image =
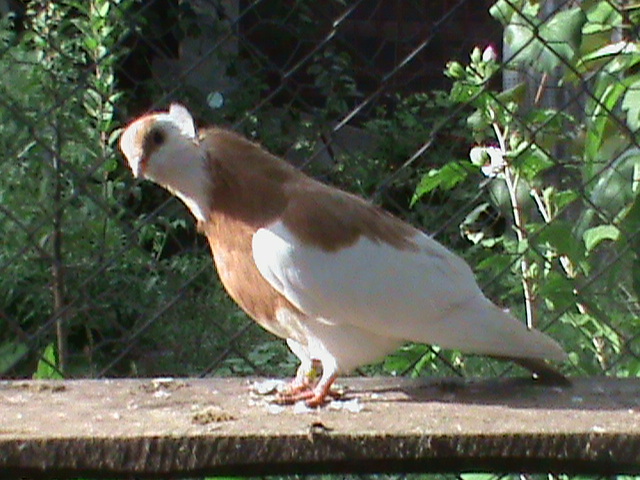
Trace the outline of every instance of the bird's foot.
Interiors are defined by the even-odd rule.
[[[329,382],[313,384],[309,381],[301,385],[296,379],[286,388],[278,394],[277,403],[284,405],[294,404],[303,400],[308,407],[317,407],[327,403],[327,397],[336,398],[340,398],[342,393],[331,390],[333,379]]]
[[[288,405],[294,404],[300,401],[304,401],[310,406],[317,406],[321,404],[316,396],[314,388],[310,385],[303,386],[299,384],[298,386],[279,392],[277,399],[277,404]],[[313,400],[312,405],[308,403]]]
[[[296,380],[293,380],[278,391],[278,398],[287,398],[296,396],[303,393],[307,391],[313,390],[313,386],[309,383],[301,383]]]
[[[304,368],[302,365],[298,370],[295,378],[282,388],[281,388],[278,395],[286,397],[291,396],[295,396],[299,394],[313,389],[318,383],[320,379],[320,376],[318,372],[321,367],[321,363],[315,360],[309,368]]]
[[[286,397],[295,396],[303,393],[308,391],[312,391],[316,384],[317,380],[313,381],[310,377],[298,375],[291,381],[280,389],[279,388],[278,395],[280,397]]]
[[[300,390],[295,393],[280,393],[277,398],[276,402],[281,405],[292,405],[303,400],[308,407],[318,407],[328,403],[328,398],[337,399],[341,397],[341,393],[333,391],[324,392],[311,388],[304,390]]]

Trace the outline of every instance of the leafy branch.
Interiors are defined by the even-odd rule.
[[[528,327],[539,324],[543,308],[567,331],[566,341],[576,362],[581,354],[586,366],[594,357],[602,370],[608,368],[611,351],[619,352],[624,343],[619,326],[625,323],[625,314],[608,307],[617,292],[634,305],[638,304],[640,260],[628,244],[638,245],[633,239],[638,213],[637,174],[640,163],[640,110],[635,102],[640,81],[635,71],[640,63],[640,44],[637,39],[625,34],[625,20],[633,24],[640,20],[640,7],[630,7],[625,11],[626,19],[610,2],[597,1],[555,12],[544,19],[540,14],[540,3],[528,0],[497,0],[490,12],[505,25],[505,48],[509,69],[536,70],[542,75],[533,104],[526,102],[526,85],[521,84],[502,92],[494,91],[495,76],[503,68],[492,48],[474,49],[467,65],[451,61],[444,72],[454,81],[449,95],[453,102],[470,106],[473,110],[466,121],[474,133],[476,145],[470,148],[469,161],[489,182],[493,207],[511,220],[512,229],[505,234],[468,234],[461,228],[469,240],[485,248],[489,255],[480,265],[480,269],[503,265],[500,250],[518,258],[518,273]],[[572,116],[560,105],[542,108],[538,105],[547,87],[569,89],[574,84],[583,90],[589,86],[585,99],[585,115]],[[428,172],[416,188],[416,199],[436,189],[447,191],[459,183],[451,178],[461,160],[452,160],[446,165]],[[610,273],[611,288],[605,298],[590,294],[596,280],[607,271],[606,259],[622,260],[631,257],[634,266],[631,278]],[[637,366],[629,366],[628,373],[640,371]],[[477,215],[478,206],[468,216]],[[588,342],[577,341],[582,335]]]

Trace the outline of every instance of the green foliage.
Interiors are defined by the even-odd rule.
[[[59,76],[68,74],[63,63],[77,52],[74,46],[68,43],[58,44],[59,32],[48,25],[48,21],[60,21],[60,31],[69,26],[60,17],[57,7],[34,4],[29,12],[32,29],[20,38],[10,34],[10,25],[6,25],[3,37],[5,50],[0,67],[4,81],[1,86],[4,101],[0,115],[4,126],[1,143],[4,153],[15,161],[5,161],[0,165],[1,173],[9,181],[3,185],[1,195],[11,210],[11,215],[3,216],[3,231],[9,232],[8,241],[0,256],[11,273],[12,284],[6,281],[2,282],[2,293],[7,305],[14,308],[9,313],[20,315],[21,303],[28,303],[27,313],[34,319],[46,312],[47,301],[41,293],[38,298],[31,298],[21,287],[29,287],[33,285],[29,280],[47,281],[47,259],[52,233],[50,228],[32,228],[40,215],[53,216],[51,210],[41,213],[33,203],[34,199],[49,207],[54,187],[68,180],[52,172],[59,163],[59,157],[68,153],[60,139],[69,132],[62,124],[62,115],[49,117],[41,114],[37,109],[48,110],[63,99],[51,90]],[[39,249],[34,252],[32,265],[26,272],[20,271],[24,266],[15,261],[24,244],[34,243],[34,234],[38,237]],[[60,49],[48,56],[43,49],[51,47]],[[13,278],[24,278],[28,280],[21,285],[13,282]],[[35,305],[44,309],[38,312]],[[23,319],[21,323],[26,324],[29,320]],[[66,94],[61,88],[60,95]]]
[[[321,95],[325,100],[325,104],[318,110],[324,117],[329,119],[344,115],[348,113],[354,100],[362,95],[357,90],[356,83],[351,72],[351,57],[345,52],[337,52],[332,48],[327,48],[320,54],[316,55],[311,65],[307,68],[307,72],[313,76],[315,85]]]
[[[8,372],[21,360],[29,353],[29,348],[25,343],[14,341],[5,341],[0,347],[0,375],[6,374]]]
[[[514,56],[507,59],[511,68],[515,66],[527,65],[543,71],[548,71],[574,60],[580,48],[582,39],[582,29],[588,18],[581,7],[576,7],[558,11],[549,18],[539,18],[541,2],[534,2],[527,0],[514,1],[508,0],[499,0],[490,9],[491,14],[505,25],[504,38]]]
[[[0,330],[0,372],[28,376],[34,367],[39,378],[52,376],[47,368],[63,368],[53,347],[53,318],[64,318],[64,329],[57,332],[68,346],[65,375],[90,375],[111,364],[125,348],[128,338],[144,336],[147,315],[178,299],[187,275],[196,276],[205,266],[210,270],[210,259],[204,254],[197,261],[166,259],[166,250],[186,218],[182,207],[151,223],[134,212],[141,198],[139,187],[132,188],[130,176],[120,165],[116,144],[120,124],[115,115],[115,106],[123,94],[116,86],[116,69],[126,50],[121,46],[128,31],[122,28],[132,0],[90,0],[59,2],[30,2],[23,34],[14,34],[10,24],[3,25],[0,81],[0,148],[2,152],[0,196],[4,208],[0,212],[0,227],[4,233],[0,259],[0,299],[3,313],[12,318],[14,328]],[[145,344],[130,354],[131,366],[149,347]],[[54,288],[61,290],[64,304],[56,306],[51,295]],[[29,343],[16,343],[14,336],[19,329],[29,337]],[[61,265],[62,281],[53,279],[53,266]],[[126,372],[126,361],[111,367],[111,372]],[[160,318],[180,321],[169,313]],[[60,239],[58,252],[55,247],[56,235]],[[210,313],[221,310],[215,305]]]
[[[421,344],[409,344],[402,347],[385,359],[383,365],[384,371],[392,375],[403,375],[416,376],[425,368],[434,366],[435,352],[429,346]]]
[[[457,162],[451,162],[438,169],[432,169],[422,177],[417,187],[414,195],[412,199],[412,204],[425,195],[437,189],[451,190],[466,179],[470,170],[468,162],[459,161]]]
[[[500,67],[491,51],[473,50],[468,66],[452,61],[444,72],[454,80],[450,95],[452,102],[474,107],[467,120],[479,145],[472,148],[465,167],[459,159],[428,172],[418,184],[414,199],[436,190],[446,192],[465,179],[457,173],[465,168],[478,168],[490,181],[493,206],[511,217],[512,228],[497,236],[468,227],[491,206],[483,201],[462,223],[462,233],[490,253],[477,265],[481,276],[496,276],[509,269],[519,277],[528,321],[543,327],[547,323],[583,372],[607,370],[622,353],[626,339],[621,333],[636,321],[632,310],[620,309],[619,304],[639,304],[637,249],[628,248],[639,228],[634,219],[637,202],[638,140],[637,75],[632,71],[640,59],[639,42],[613,42],[611,33],[622,26],[620,14],[607,2],[597,1],[554,13],[548,18],[540,19],[540,1],[497,1],[490,13],[505,25],[505,40],[511,53],[507,67],[534,68],[546,74],[561,71],[567,86],[588,76],[595,79],[584,117],[575,117],[559,109],[525,106],[522,85],[497,94],[489,86]],[[635,375],[638,363],[626,358],[616,366],[619,375]],[[633,269],[617,274],[629,259]],[[615,271],[606,264],[611,260],[616,262]],[[637,8],[633,7],[630,15],[638,17]]]

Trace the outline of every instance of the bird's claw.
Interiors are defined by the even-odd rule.
[[[334,391],[329,388],[320,388],[316,385],[309,383],[302,385],[294,380],[283,390],[279,392],[276,399],[276,403],[283,405],[290,405],[303,400],[308,407],[316,407],[321,406],[327,403],[327,397],[334,399],[339,399],[342,395],[340,391]]]
[[[284,391],[279,393],[276,399],[276,403],[283,405],[291,405],[301,401],[305,401],[306,405],[312,407],[318,406],[324,403],[324,400],[318,396],[313,388],[307,387],[306,389],[302,388],[298,389],[295,391]]]

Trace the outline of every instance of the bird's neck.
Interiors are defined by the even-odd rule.
[[[164,182],[162,182],[163,186],[183,201],[183,203],[187,206],[198,222],[206,222],[209,217],[211,209],[211,191],[210,174],[207,170],[207,161],[203,158],[188,162],[182,165],[179,172],[175,172]]]

